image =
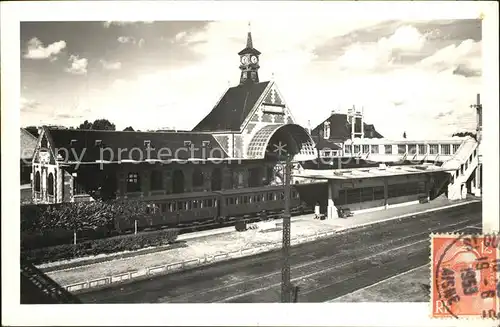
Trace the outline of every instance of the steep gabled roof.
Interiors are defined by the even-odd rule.
[[[22,128],[20,129],[21,135],[20,134],[21,139],[20,154],[20,159],[31,159],[33,156],[37,143],[37,138],[26,130]]]
[[[47,129],[53,141],[54,146],[57,150],[66,149],[69,153],[68,161],[85,162],[95,162],[96,160],[115,161],[119,159],[125,160],[161,159],[161,160],[199,158],[224,158],[228,156],[211,134],[205,133],[181,132],[145,132],[123,131],[80,130],[62,129],[51,129]],[[150,141],[151,147],[149,154],[146,149],[145,141]],[[121,157],[117,156],[122,148]],[[192,145],[195,150],[190,150]],[[96,141],[100,141],[100,147]],[[64,160],[66,155],[62,154]]]
[[[331,129],[330,138],[328,139],[335,140],[346,140],[351,138],[351,131],[352,125],[348,122],[346,114],[342,114],[334,113],[313,129],[311,133],[312,135],[317,136],[320,131],[322,132],[323,126],[326,121],[330,122]],[[376,131],[374,125],[364,123],[364,129],[365,137],[372,138],[384,138],[381,134]]]
[[[240,85],[229,88],[221,99],[208,115],[199,123],[193,128],[193,131],[214,132],[217,131],[239,131],[241,125],[256,103],[270,82],[260,82],[262,83]]]

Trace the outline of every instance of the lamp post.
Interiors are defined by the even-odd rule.
[[[290,278],[290,264],[289,260],[290,252],[290,229],[291,225],[290,202],[290,189],[291,167],[291,162],[290,157],[288,154],[286,157],[284,180],[284,189],[285,205],[283,217],[282,249],[282,270],[281,293],[281,303],[291,303],[291,292],[292,290]]]

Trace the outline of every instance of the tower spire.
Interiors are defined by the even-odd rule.
[[[252,49],[253,48],[253,44],[251,32],[251,24],[252,23],[248,22],[248,28],[247,41],[246,48]]]

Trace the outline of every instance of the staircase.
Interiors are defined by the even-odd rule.
[[[23,260],[21,263],[21,304],[71,304],[82,303],[76,297],[62,287],[29,262]]]
[[[474,139],[470,137],[463,142],[451,159],[444,162],[442,168],[450,169],[449,173],[451,179],[448,185],[448,198],[454,200],[465,199],[467,195],[467,182],[473,173],[476,173],[473,182],[476,186],[479,185],[479,175],[476,170],[479,168],[479,143]],[[475,187],[474,192],[479,193],[480,187]]]

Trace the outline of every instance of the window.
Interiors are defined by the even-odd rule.
[[[352,149],[352,146],[350,145],[346,145],[345,148],[345,152],[346,154],[350,154]]]
[[[268,192],[270,193],[267,193],[267,201],[273,201],[274,199],[274,194],[272,192]]]
[[[374,200],[380,200],[384,199],[384,187],[382,186],[376,186],[378,187],[374,187],[373,194],[374,192]]]
[[[427,145],[423,144],[419,144],[418,147],[418,153],[422,155],[425,154],[427,154]]]
[[[453,153],[456,153],[458,150],[460,146],[460,144],[453,144]]]
[[[54,177],[52,173],[50,173],[48,177],[48,180],[47,191],[49,195],[54,195]]]
[[[154,170],[152,172],[151,170],[150,181],[150,189],[153,190],[162,190],[163,188],[163,175],[162,171]]]
[[[416,144],[409,144],[408,147],[408,154],[413,155],[415,155],[417,152],[417,148]]]
[[[368,154],[370,152],[369,147],[369,145],[363,145],[362,148],[363,151],[361,152],[364,154]]]
[[[329,139],[330,137],[330,122],[328,121],[327,120],[324,124],[324,130],[323,135],[324,139]]]
[[[203,186],[204,182],[204,177],[203,173],[200,168],[196,167],[193,172],[192,177],[192,186],[194,187],[198,187]]]
[[[373,188],[369,187],[370,188],[362,188],[361,191],[361,202],[370,201],[374,200],[373,199]]]
[[[402,144],[404,145],[399,144],[398,147],[398,154],[405,154],[406,152],[406,145]]]
[[[129,173],[127,177],[127,192],[137,192],[141,191],[140,182],[140,178],[138,173],[136,172],[132,172],[134,173]]]
[[[342,205],[346,204],[346,190],[339,190],[339,195],[335,202],[336,205]]]
[[[392,145],[384,145],[384,153],[387,154],[392,154]]]
[[[82,195],[87,194],[86,190],[85,189],[78,181],[77,177],[74,177],[73,180],[73,194],[76,195]]]
[[[350,189],[346,190],[346,204],[359,203],[361,198],[360,196],[361,194],[359,187],[355,189]]]
[[[432,155],[438,154],[438,144],[431,144],[429,149],[429,153]]]
[[[40,192],[41,190],[41,183],[40,172],[37,171],[35,174],[35,182],[34,180],[35,185],[33,186],[35,186],[35,190],[36,192]]]
[[[354,145],[354,154],[356,154],[360,153],[360,145]]]
[[[441,146],[441,154],[446,155],[450,155],[451,153],[450,149],[450,145],[448,144],[444,144],[442,145]]]
[[[377,145],[371,145],[370,149],[370,153],[374,154],[379,153],[379,146]]]

